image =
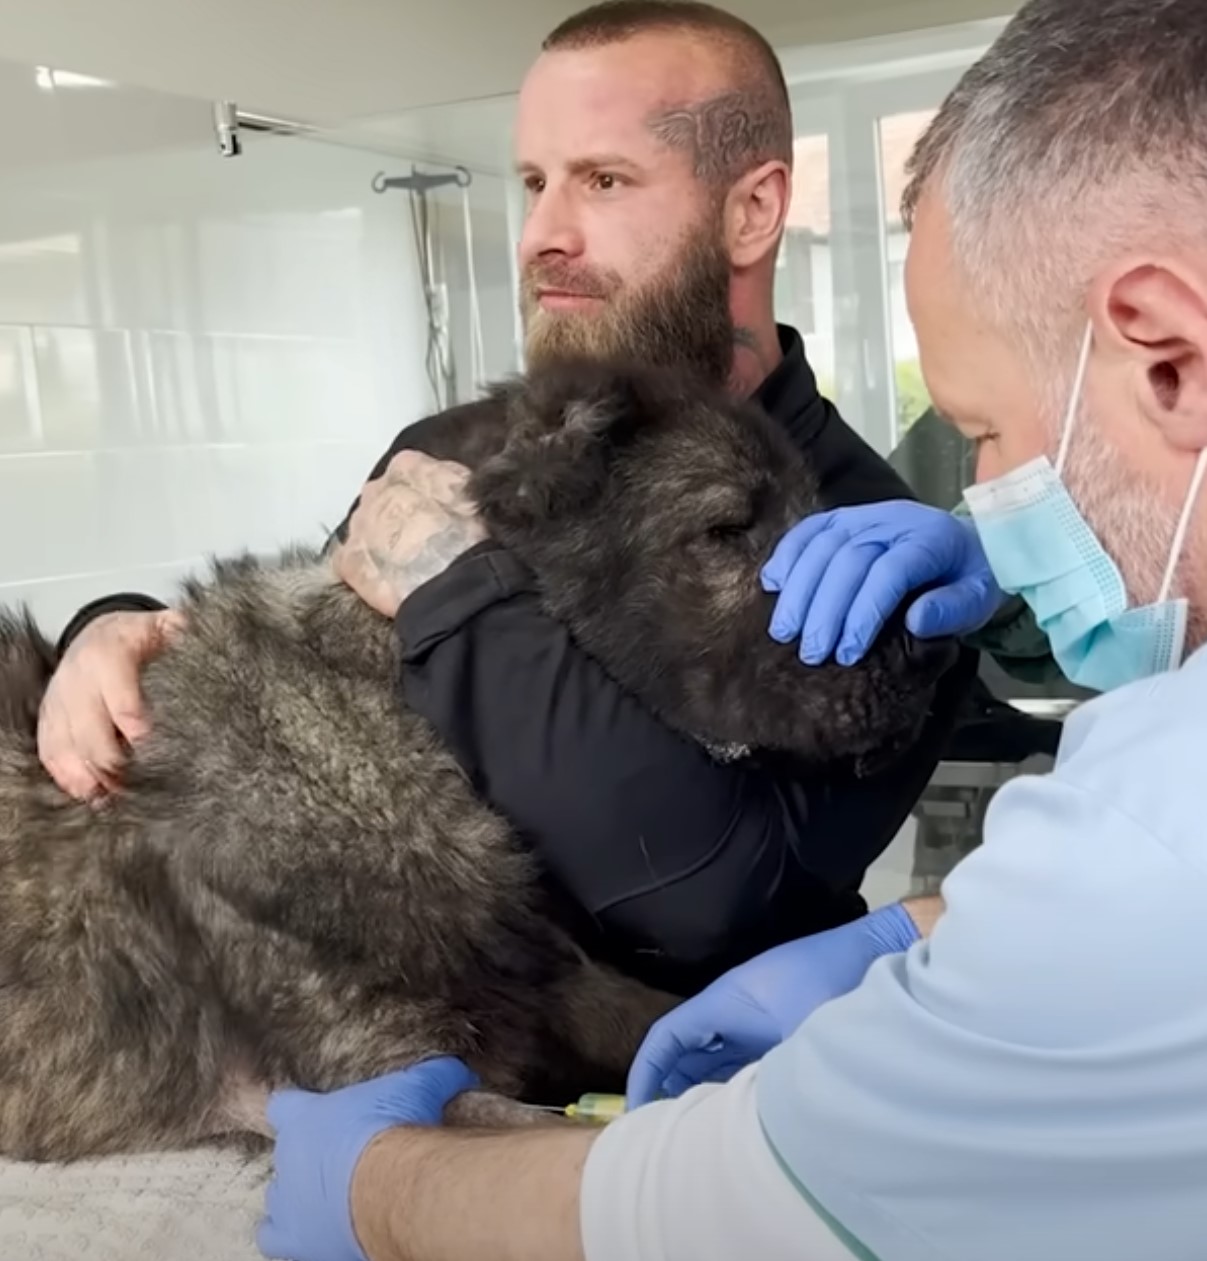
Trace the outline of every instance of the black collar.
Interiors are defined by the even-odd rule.
[[[795,329],[786,325],[776,324],[782,355],[781,360],[754,393],[753,398],[770,416],[784,425],[797,443],[803,446],[810,441],[825,422],[829,408],[819,396],[815,374],[807,361],[803,339]]]

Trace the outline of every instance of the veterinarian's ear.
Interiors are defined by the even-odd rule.
[[[778,247],[786,224],[792,186],[791,171],[783,161],[770,161],[749,172],[734,184],[726,198],[724,213],[725,245],[732,264],[737,269],[751,268],[761,262]]]

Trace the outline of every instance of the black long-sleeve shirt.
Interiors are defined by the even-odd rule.
[[[395,621],[403,647],[402,689],[406,703],[433,723],[484,797],[513,822],[540,854],[549,875],[582,912],[578,927],[592,949],[651,982],[682,990],[699,986],[742,959],[773,944],[854,919],[866,909],[857,891],[867,867],[895,836],[933,773],[975,672],[976,654],[967,651],[943,681],[932,716],[911,754],[876,777],[858,780],[812,772],[789,756],[757,756],[725,765],[661,724],[574,644],[564,627],[542,611],[531,575],[507,550],[488,542],[472,550],[404,602]],[[816,471],[827,506],[913,497],[899,476],[843,422],[833,405],[819,395],[798,333],[780,328],[784,358],[755,395],[805,453]],[[399,450],[410,448],[472,464],[483,454],[467,447],[463,430],[470,411],[463,406],[405,429],[372,472],[377,477]],[[118,597],[88,605],[65,632],[63,644],[90,618],[115,608],[148,607],[147,597]]]

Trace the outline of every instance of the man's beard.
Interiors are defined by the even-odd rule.
[[[573,354],[660,366],[686,367],[711,383],[725,386],[733,369],[734,329],[729,302],[730,265],[719,241],[719,230],[710,223],[706,229],[697,228],[662,272],[637,288],[625,284],[618,276],[565,261],[534,264],[523,277],[521,307],[525,330],[525,353],[530,365]],[[542,287],[604,300],[600,309],[587,314],[551,312],[541,308],[537,293]]]
[[[1071,442],[1063,477],[1066,487],[1086,521],[1123,576],[1131,607],[1154,603],[1160,595],[1181,513],[1181,505],[1169,506],[1164,488],[1130,468],[1121,454],[1082,407]],[[1189,597],[1186,653],[1207,641],[1207,611],[1195,607],[1196,590],[1185,581],[1194,570],[1193,530],[1182,549],[1169,598]]]

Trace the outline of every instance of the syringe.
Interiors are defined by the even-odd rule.
[[[626,1112],[626,1098],[621,1095],[594,1093],[586,1093],[581,1096],[577,1102],[569,1105],[563,1110],[566,1117],[604,1124],[616,1119]]]
[[[607,1124],[624,1114],[626,1110],[626,1100],[624,1096],[591,1092],[581,1095],[577,1101],[566,1106],[542,1105],[527,1105],[543,1111],[555,1113],[573,1119],[598,1124]]]

